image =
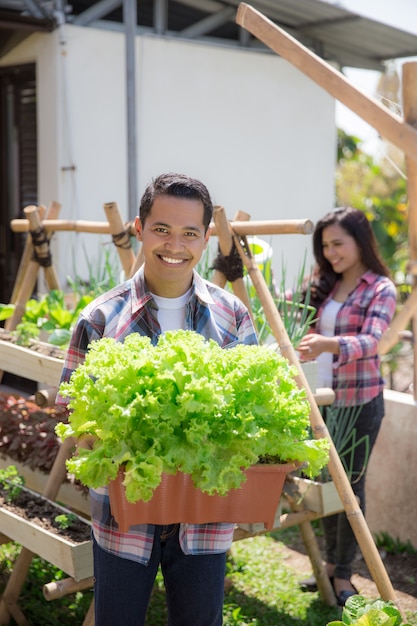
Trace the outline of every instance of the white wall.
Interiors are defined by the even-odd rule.
[[[180,171],[202,179],[207,184],[215,204],[223,205],[230,220],[238,209],[248,212],[255,220],[306,218],[316,220],[333,206],[333,186],[336,146],[336,131],[334,121],[335,100],[277,55],[202,43],[145,35],[137,38],[137,124],[139,197],[149,179],[164,171]],[[124,34],[67,25],[62,32],[32,36],[0,61],[3,66],[36,60],[38,76],[39,160],[39,201],[47,204],[53,198],[63,204],[61,218],[105,221],[102,203],[116,200],[127,220],[126,120]],[[279,276],[282,256],[290,272],[298,269],[306,249],[311,250],[311,236],[282,235],[267,239],[274,247],[274,269]],[[86,241],[89,251],[96,246],[92,242],[103,237],[61,234],[56,237],[60,244],[54,248],[54,261],[62,278],[71,270],[71,260],[74,249],[79,263],[83,256],[81,241]],[[76,170],[61,170],[72,165]]]
[[[371,531],[375,534],[387,533],[391,537],[405,543],[408,541],[417,549],[417,499],[414,492],[417,475],[415,459],[417,454],[417,405],[412,395],[386,389],[384,393],[385,407],[385,415],[369,463],[366,486],[366,520]]]

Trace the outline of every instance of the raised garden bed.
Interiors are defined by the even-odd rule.
[[[16,336],[12,333],[0,328],[0,368],[10,373],[44,384],[52,386],[59,384],[65,352],[58,348],[43,342],[31,340],[27,346],[18,345]]]
[[[91,526],[89,521],[75,514],[69,510],[23,486],[19,494],[9,502],[4,490],[0,487],[0,530],[2,534],[48,561],[78,581],[89,577],[93,575],[92,560]],[[60,523],[55,519],[59,516],[64,516]],[[67,528],[62,527],[69,523]]]
[[[39,493],[43,492],[59,448],[59,442],[54,431],[56,424],[67,419],[67,411],[61,407],[40,408],[33,402],[16,394],[0,392],[0,469],[4,469],[10,465],[15,465],[19,473],[25,480],[25,485]],[[89,516],[90,511],[88,495],[88,490],[68,475],[66,480],[61,486],[57,496],[57,500],[83,514]]]

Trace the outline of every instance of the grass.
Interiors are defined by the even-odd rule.
[[[92,599],[92,592],[72,594],[58,600],[47,602],[43,595],[43,586],[50,582],[60,580],[67,577],[67,575],[41,558],[35,556],[32,560],[30,569],[18,601],[19,606],[24,613],[31,626],[56,626],[60,624],[67,626],[81,626]],[[0,570],[1,592],[3,590],[8,577],[13,569],[13,565],[20,551],[20,546],[13,543],[7,543],[0,546]],[[16,622],[12,619],[9,624],[15,626]]]
[[[225,625],[254,626],[323,626],[340,615],[340,609],[328,607],[321,602],[318,593],[308,594],[300,592],[298,581],[303,574],[292,570],[287,565],[284,557],[278,549],[279,541],[272,535],[255,537],[234,543],[228,561],[227,577],[232,584],[226,595],[225,602]]]
[[[299,530],[294,528],[236,542],[232,546],[227,563],[228,589],[225,596],[224,609],[224,626],[325,626],[332,620],[340,619],[341,609],[337,607],[329,607],[322,603],[318,593],[302,593],[298,586],[298,580],[311,571],[302,572],[294,570],[286,563],[281,544],[291,540],[291,534]],[[55,626],[60,623],[69,626],[81,626],[92,599],[91,591],[71,595],[48,603],[43,597],[42,588],[45,583],[65,577],[64,573],[39,558],[35,557],[19,600],[19,605],[32,626]],[[158,574],[148,611],[147,626],[166,626],[165,594],[162,576]],[[0,573],[3,584],[11,571],[19,549],[15,544],[0,545]],[[417,616],[409,615],[410,624],[417,626]]]

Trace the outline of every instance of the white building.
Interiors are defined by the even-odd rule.
[[[334,173],[336,154],[335,99],[286,61],[257,44],[236,26],[234,9],[215,11],[216,3],[189,2],[185,5],[169,2],[154,1],[153,28],[139,21],[132,40],[128,36],[127,10],[132,0],[125,1],[125,28],[116,9],[123,3],[107,0],[93,3],[71,2],[72,14],[65,11],[62,2],[25,1],[17,3],[13,19],[19,23],[0,40],[0,66],[2,113],[1,218],[1,274],[6,277],[0,301],[10,292],[18,263],[22,236],[10,233],[9,220],[21,216],[26,204],[46,204],[54,199],[62,204],[60,219],[106,221],[102,204],[116,200],[126,221],[133,217],[147,181],[165,171],[180,171],[204,180],[215,203],[224,206],[230,220],[238,209],[248,212],[253,220],[317,219],[334,206]],[[312,47],[318,49],[319,39],[324,56],[360,67],[376,67],[370,43],[367,58],[353,38],[350,49],[342,39],[352,33],[345,24],[350,12],[317,0],[288,0],[266,4],[286,24]],[[111,238],[58,232],[54,237],[53,261],[64,287],[67,274],[88,276],[86,255],[91,263],[97,255],[97,244]],[[306,250],[311,261],[311,237],[304,235],[280,235],[266,238],[272,245],[274,271],[279,276],[283,258],[289,277],[299,269]],[[342,34],[325,44],[329,26],[317,31],[318,19],[344,20]],[[19,14],[18,5],[28,10],[33,32],[22,31],[23,10]],[[307,20],[317,23],[310,33],[305,25]],[[186,18],[175,11],[187,8]],[[138,17],[150,21],[146,10]],[[127,79],[128,71],[134,66],[134,76]],[[177,30],[168,30],[169,18]],[[377,23],[364,19],[370,29]],[[400,32],[385,26],[388,33]],[[139,2],[138,15],[144,8]]]

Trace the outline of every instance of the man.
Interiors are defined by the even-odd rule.
[[[194,269],[208,244],[213,208],[209,192],[201,182],[183,175],[170,173],[161,175],[148,185],[141,200],[139,216],[135,220],[136,237],[141,241],[145,262],[133,278],[96,299],[82,312],[74,330],[63,371],[61,382],[69,380],[71,374],[83,360],[90,342],[105,337],[112,337],[120,341],[133,332],[149,336],[155,344],[161,332],[182,328],[196,331],[208,339],[213,339],[225,348],[241,343],[253,344],[258,341],[247,309],[236,297],[201,278]],[[96,626],[143,626],[150,596],[159,564],[164,577],[170,626],[221,626],[226,553],[232,543],[234,524],[229,523],[156,525],[138,525],[130,528],[128,533],[121,533],[111,514],[107,488],[91,490],[93,533],[95,616]]]

